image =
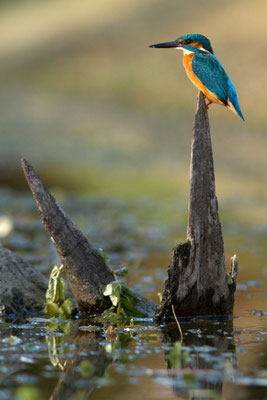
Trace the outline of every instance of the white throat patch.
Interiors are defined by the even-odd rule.
[[[182,50],[184,54],[191,54],[195,52],[189,50],[182,47],[176,47],[177,50]]]
[[[177,47],[174,49],[178,50],[182,50],[184,54],[191,54],[195,52],[193,51],[191,51],[185,48],[181,47]],[[207,50],[202,47],[197,50],[200,50],[206,53],[209,53]]]

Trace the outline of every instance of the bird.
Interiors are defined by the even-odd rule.
[[[151,48],[177,49],[183,51],[183,64],[189,79],[204,95],[208,99],[207,108],[208,108],[210,104],[215,103],[222,105],[229,109],[239,116],[245,121],[239,105],[237,94],[233,84],[219,61],[215,56],[209,39],[205,36],[200,34],[189,34],[178,37],[176,40],[168,42],[150,45]]]

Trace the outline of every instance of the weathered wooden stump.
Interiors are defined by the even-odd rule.
[[[212,149],[208,116],[204,96],[200,92],[195,118],[191,154],[191,171],[190,178],[191,182],[189,204],[189,215],[187,233],[187,241],[174,248],[168,272],[168,278],[166,282],[162,301],[156,312],[156,319],[173,319],[172,304],[177,316],[216,315],[227,315],[232,313],[234,300],[235,282],[237,271],[237,265],[233,266],[230,273],[226,274],[224,259],[224,245],[218,211],[218,204],[215,191],[215,181]]]
[[[66,274],[79,309],[82,315],[90,315],[99,314],[112,305],[109,299],[103,295],[103,287],[114,280],[114,275],[107,266],[103,258],[96,249],[92,246],[88,240],[57,204],[55,200],[43,184],[39,176],[35,172],[30,163],[23,159],[21,163],[26,178],[36,202],[42,222],[56,248],[62,263],[65,267]]]
[[[237,273],[237,257],[232,258],[232,269],[228,274],[225,269],[223,240],[218,211],[218,205],[215,190],[215,182],[213,160],[208,116],[204,96],[200,93],[194,125],[191,158],[191,183],[189,205],[189,214],[187,234],[187,241],[174,248],[169,269],[162,301],[155,313],[156,319],[161,320],[173,319],[173,308],[177,316],[216,315],[232,315]],[[37,204],[38,210],[45,228],[49,234],[65,267],[66,274],[81,315],[85,317],[98,315],[111,306],[110,298],[103,294],[104,287],[117,278],[106,264],[103,258],[82,233],[58,205],[30,164],[25,160],[21,160],[24,173]],[[33,309],[36,301],[36,310],[40,310],[43,305],[46,281],[20,259],[13,255],[14,267],[8,267],[7,272],[3,272],[0,297],[0,303],[10,312],[16,312],[22,302],[20,292],[28,305],[23,309]],[[155,304],[138,295],[133,294],[136,299],[136,308],[145,315],[152,316],[155,310]],[[8,281],[14,281],[8,291]],[[21,280],[22,285],[17,285],[16,281]],[[25,273],[19,271],[22,266]],[[11,276],[13,270],[15,278]]]
[[[61,261],[65,268],[67,278],[78,306],[79,312],[82,317],[88,317],[100,314],[111,306],[110,298],[103,294],[105,286],[117,279],[112,271],[106,264],[105,260],[78,228],[57,204],[54,198],[42,182],[39,176],[28,161],[22,158],[21,162],[24,173],[37,205],[38,211],[44,226],[57,250],[60,257]],[[132,293],[136,302],[135,307],[140,313],[150,316],[154,314],[156,307],[155,303],[151,302],[140,295]]]

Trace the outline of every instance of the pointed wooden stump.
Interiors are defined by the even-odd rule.
[[[31,165],[27,160],[22,159],[21,162],[24,173],[30,188],[37,204],[38,210],[44,226],[56,248],[66,272],[67,277],[78,306],[81,315],[89,315],[100,314],[111,305],[109,298],[103,295],[103,288],[109,283],[114,280],[114,275],[107,266],[103,258],[99,253],[71,220],[57,204],[54,198],[49,192]]]
[[[169,319],[174,318],[171,307],[173,304],[177,316],[216,315],[228,315],[232,313],[234,300],[235,282],[237,271],[237,264],[229,274],[226,273],[224,259],[224,248],[221,227],[218,212],[218,204],[215,191],[215,181],[213,159],[208,115],[204,97],[202,92],[199,97],[195,119],[191,151],[191,161],[189,215],[186,243],[181,244],[174,248],[168,272],[168,278],[166,282],[162,301],[156,312],[156,319]]]
[[[88,317],[100,314],[112,305],[108,296],[104,296],[103,292],[106,285],[117,279],[116,276],[106,264],[104,259],[84,235],[66,214],[58,205],[33,168],[31,164],[26,160],[22,158],[21,163],[25,176],[37,205],[38,210],[44,226],[57,250],[62,263],[64,265],[67,278],[78,306],[79,312],[82,317]],[[135,298],[136,303],[134,308],[142,314],[149,316],[153,316],[157,305],[140,295],[130,291]]]

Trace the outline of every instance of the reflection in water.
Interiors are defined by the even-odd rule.
[[[151,375],[152,380],[161,385],[172,385],[175,397],[192,399],[221,398],[223,390],[223,383],[226,377],[228,381],[233,379],[236,366],[235,346],[234,342],[232,321],[210,321],[197,320],[184,323],[186,328],[183,341],[179,341],[180,337],[176,325],[172,324],[160,328],[155,326],[153,328],[159,332],[163,347],[169,349],[164,352],[167,363],[167,371],[154,369]],[[113,361],[119,362],[123,355],[122,350],[130,346],[132,340],[145,341],[151,334],[151,325],[148,332],[145,327],[139,326],[139,333],[136,328],[110,327],[104,331],[92,326],[88,328],[82,327],[84,331],[75,336],[72,345],[72,350],[68,360],[62,365],[55,353],[52,359],[63,370],[56,386],[50,399],[55,400],[71,399],[78,395],[83,399],[87,399],[96,386],[107,382],[102,378],[105,374],[107,368]]]
[[[170,377],[175,395],[179,398],[196,399],[221,398],[223,389],[223,384],[226,374],[228,379],[233,378],[234,371],[236,364],[235,346],[233,335],[233,326],[232,321],[205,321],[196,319],[188,324],[193,325],[187,329],[182,342],[180,339],[180,334],[174,325],[162,328],[162,338],[163,342],[172,343],[173,347],[164,354],[167,362],[168,377]],[[174,357],[176,351],[176,360]]]
[[[8,324],[0,323],[1,341],[0,363],[1,387],[0,396],[1,400],[17,397],[21,400],[17,395],[32,390],[39,391],[38,400],[61,399],[123,400],[127,394],[127,400],[134,400],[138,396],[147,400],[155,400],[159,394],[162,399],[174,399],[178,397],[193,399],[219,398],[232,399],[244,398],[254,400],[255,398],[264,399],[263,393],[267,386],[266,373],[266,328],[264,316],[250,316],[251,325],[260,324],[257,329],[248,330],[236,327],[240,320],[228,321],[196,319],[190,321],[182,320],[181,325],[183,332],[183,339],[181,343],[176,324],[156,326],[152,321],[137,321],[125,327],[121,326],[105,328],[97,326],[77,326],[77,321],[59,326],[47,326],[47,320],[32,318],[25,324]]]
[[[103,339],[103,337],[98,330],[97,332],[80,332],[75,336],[72,347],[74,348],[70,356],[70,359],[64,364],[63,371],[55,388],[49,400],[64,400],[73,399],[75,394],[78,392],[79,398],[86,399],[99,382],[98,378],[101,378],[105,373],[108,366],[112,362],[112,357],[100,343]]]

